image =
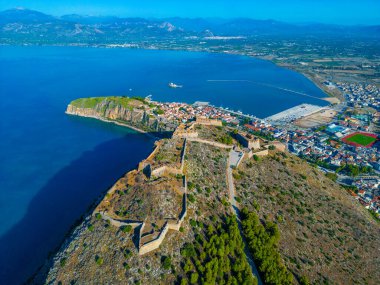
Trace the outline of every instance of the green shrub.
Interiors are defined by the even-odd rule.
[[[190,225],[193,227],[196,227],[197,226],[197,222],[195,220],[191,219],[190,221]]]
[[[226,198],[222,198],[222,201],[221,201],[224,206],[229,206],[230,203],[229,202]]]
[[[170,269],[171,267],[171,258],[168,256],[163,256],[161,259],[162,267],[166,270]]]
[[[126,226],[121,226],[120,228],[122,232],[127,233],[131,232],[132,228],[132,226],[130,225],[124,225]]]
[[[196,252],[194,247],[193,244],[187,243],[186,243],[183,248],[182,248],[180,252],[182,256],[187,257],[192,257],[196,256]]]
[[[328,172],[324,175],[330,179],[335,182],[336,180],[337,182],[338,176],[336,173],[332,173]]]
[[[195,199],[194,195],[190,194],[187,194],[187,199],[192,203],[196,202],[195,201]]]
[[[60,266],[63,267],[65,266],[67,259],[68,258],[64,257],[60,259]]]
[[[233,144],[233,140],[231,136],[229,135],[223,135],[223,136],[218,138],[217,141],[221,143],[229,145]]]
[[[191,274],[190,281],[191,284],[196,284],[198,281],[199,276],[198,273],[195,272]]]
[[[306,276],[302,275],[304,276],[301,276],[299,281],[300,285],[309,285],[311,284],[309,280]]]
[[[104,261],[103,258],[97,255],[95,256],[95,260],[98,265],[102,265]]]
[[[161,115],[165,113],[162,109],[158,108],[155,110],[154,109],[154,113],[158,115]]]
[[[187,186],[189,190],[191,190],[195,188],[195,184],[191,182],[187,182]]]
[[[90,232],[93,232],[94,230],[94,226],[91,224],[90,223],[87,227]]]
[[[132,256],[132,252],[128,249],[125,249],[123,253],[124,257],[127,258],[131,257]]]
[[[103,216],[99,213],[96,213],[95,216],[97,220],[100,220],[102,217]]]

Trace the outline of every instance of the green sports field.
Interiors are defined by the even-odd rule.
[[[367,146],[375,142],[376,140],[376,138],[362,134],[356,134],[352,136],[345,139],[347,141],[345,142],[350,142],[363,146]]]

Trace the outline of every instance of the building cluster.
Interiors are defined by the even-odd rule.
[[[380,184],[380,180],[376,177],[362,177],[357,179],[356,179],[354,183],[353,184],[359,189],[357,194],[352,193],[364,207],[368,209],[372,210],[378,213],[380,212],[380,190],[379,188]]]
[[[355,147],[344,143],[339,140],[339,137],[333,137],[326,131],[315,132],[302,130],[295,131],[290,131],[287,133],[289,150],[300,156],[312,158],[317,162],[321,162],[322,165],[328,165],[336,167],[340,167],[345,165],[350,164],[362,167],[372,167],[376,169],[380,158],[380,153],[374,148]]]
[[[356,131],[366,131],[368,127],[366,116],[342,116],[334,121],[325,128],[321,128],[316,130],[300,129],[286,129],[279,126],[274,126],[267,122],[262,120],[256,120],[244,125],[244,129],[253,133],[261,133],[270,135],[274,138],[287,143],[288,150],[293,153],[301,157],[318,164],[322,169],[330,171],[349,165],[375,170],[374,174],[362,174],[368,176],[358,176],[354,181],[351,185],[358,189],[358,193],[351,192],[365,207],[374,211],[380,214],[380,192],[379,188],[380,182],[380,178],[379,174],[380,168],[380,152],[376,146],[367,148],[363,147],[355,147],[341,141],[341,138]]]
[[[270,121],[251,117],[247,121],[247,116],[209,105],[203,102],[198,102],[192,105],[184,103],[154,103],[163,111],[160,115],[165,119],[182,123],[199,120],[213,120],[235,125],[239,131],[238,138],[245,152],[249,157],[253,155],[260,155],[268,150],[268,146],[272,144],[267,141],[262,143],[257,140],[256,135],[271,140],[281,141],[285,143],[289,151],[297,155],[317,164],[325,170],[332,171],[350,165],[361,168],[373,169],[375,173],[370,175],[370,179],[366,178],[355,179],[351,186],[357,186],[358,192],[352,194],[366,207],[380,213],[379,191],[380,179],[379,173],[380,169],[380,152],[377,146],[371,147],[356,147],[343,142],[342,138],[357,131],[368,132],[371,121],[380,120],[380,112],[373,114],[342,114],[336,117],[328,126],[316,129],[309,129],[289,128],[278,124],[274,125]],[[359,87],[355,85],[337,85],[346,90],[356,90],[351,93],[361,100],[365,98],[374,98],[379,95],[379,90],[370,85]],[[188,136],[193,130],[180,130]],[[375,101],[367,106],[375,106]],[[279,149],[281,145],[272,145]]]
[[[375,110],[380,110],[380,89],[375,85],[371,84],[353,83],[339,82],[335,84],[341,90],[345,98],[349,105],[356,107],[371,107],[377,109]]]
[[[193,120],[197,117],[202,117],[221,120],[227,123],[239,123],[235,116],[218,108],[209,105],[205,102],[198,102],[194,104],[178,103],[158,103],[157,101],[156,105],[163,111],[160,115],[165,119],[169,121],[176,121],[184,123]]]

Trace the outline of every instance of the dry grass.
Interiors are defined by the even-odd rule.
[[[318,284],[325,282],[336,284],[376,284],[376,280],[380,280],[379,268],[380,264],[378,245],[380,244],[379,225],[374,223],[365,209],[361,207],[338,185],[334,183],[316,170],[294,156],[284,157],[280,154],[276,154],[257,163],[253,162],[243,163],[240,178],[236,182],[237,192],[242,200],[242,204],[252,209],[256,208],[261,218],[265,217],[278,223],[281,232],[280,251],[288,268],[297,276],[305,275]]]

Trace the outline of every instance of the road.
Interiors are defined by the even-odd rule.
[[[263,285],[263,283],[259,274],[252,255],[251,254],[249,250],[247,241],[244,237],[242,226],[240,218],[240,213],[235,197],[235,190],[232,172],[232,167],[235,167],[236,160],[230,159],[235,156],[236,156],[235,151],[231,149],[229,156],[227,170],[227,178],[229,191],[230,201],[233,213],[235,214],[240,232],[242,238],[245,246],[244,247],[244,251],[245,253],[252,272],[258,280],[258,285]]]

